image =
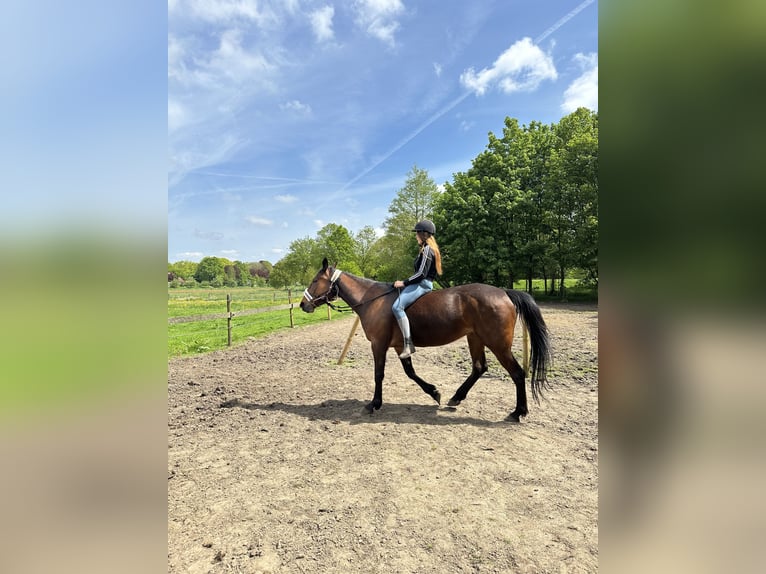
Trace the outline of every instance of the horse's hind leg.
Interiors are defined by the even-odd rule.
[[[510,375],[516,387],[516,396],[517,400],[515,409],[508,415],[507,420],[519,421],[521,416],[526,416],[528,413],[525,380],[525,373],[523,369],[516,359],[509,345],[500,351],[492,350],[497,358]]]
[[[441,400],[441,395],[435,386],[427,382],[421,378],[415,373],[411,358],[400,359],[406,375],[418,384],[422,388],[424,392],[430,396],[440,405]]]
[[[448,406],[457,406],[465,399],[468,393],[477,380],[487,371],[487,364],[484,344],[474,333],[467,337],[472,360],[472,371],[469,376],[458,389],[448,403]]]

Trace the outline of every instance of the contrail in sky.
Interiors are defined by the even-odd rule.
[[[388,151],[385,155],[344,185],[340,191],[344,191],[349,187],[372,171],[378,166],[389,158],[400,149],[408,143],[424,130],[446,113],[455,107],[472,93],[468,91],[463,94],[435,113],[422,124],[398,143],[395,147]]]
[[[556,31],[565,24],[586,7],[594,2],[596,0],[586,0],[579,5],[565,16],[564,16],[537,38],[534,41],[535,45],[539,43]]]
[[[453,109],[470,95],[472,91],[468,90],[432,115],[422,124],[398,143],[383,156],[365,169],[342,187],[337,193],[341,193],[371,172],[395,153],[407,144],[424,130],[448,112]],[[534,44],[538,44],[555,32],[580,12],[596,0],[585,0],[570,12],[555,23],[534,40]],[[333,193],[333,197],[337,195]]]

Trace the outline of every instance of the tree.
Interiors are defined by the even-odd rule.
[[[314,252],[316,259],[314,266],[314,271],[320,267],[318,263],[322,258],[326,257],[331,264],[356,275],[361,275],[362,273],[357,262],[357,246],[348,229],[341,225],[331,223],[324,226],[317,234],[316,244]]]
[[[195,281],[201,282],[205,281],[211,283],[215,282],[223,284],[225,273],[224,269],[228,260],[212,256],[210,257],[205,257],[200,261],[194,274]]]
[[[173,274],[174,277],[183,279],[186,281],[193,278],[197,268],[198,264],[190,261],[179,261],[177,262],[168,264],[168,272]]]
[[[379,260],[376,256],[376,246],[378,239],[375,229],[371,226],[365,226],[354,235],[356,263],[361,271],[362,276],[372,278],[377,277],[379,265]]]
[[[269,280],[272,266],[268,261],[262,261],[254,262],[248,264],[248,272],[252,282],[259,284],[263,284]]]
[[[564,282],[567,270],[576,267],[584,268],[592,280],[597,280],[598,244],[598,139],[597,114],[585,108],[580,108],[561,120],[555,130],[558,142],[549,162],[549,191],[547,198],[548,210],[547,214],[552,244],[552,253],[556,262],[560,296],[564,294]]]
[[[439,196],[434,212],[445,265],[445,277],[454,282],[485,282],[509,288],[517,278],[524,277],[530,290],[533,277],[557,277],[561,289],[568,269],[584,268],[590,278],[597,278],[598,198],[597,165],[598,145],[597,114],[581,108],[551,126],[532,121],[529,126],[519,126],[518,120],[506,118],[501,139],[490,133],[487,148],[475,158],[468,172],[454,174],[454,182],[445,184],[445,192]]]
[[[269,277],[269,285],[279,288],[298,284],[307,285],[312,279],[315,272],[319,265],[316,260],[317,246],[317,240],[305,237],[294,241],[289,246],[288,254],[272,267]]]

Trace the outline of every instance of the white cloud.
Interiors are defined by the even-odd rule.
[[[545,80],[554,80],[558,77],[551,55],[545,54],[529,37],[518,41],[500,55],[490,68],[485,68],[477,74],[471,67],[461,75],[460,80],[464,86],[481,95],[494,86],[498,87],[507,94],[517,91],[533,91]]]
[[[244,219],[250,223],[257,226],[270,226],[274,223],[268,219],[255,216],[248,216]]]
[[[190,0],[187,2],[190,15],[194,17],[207,22],[214,23],[224,23],[238,20],[253,21],[259,23],[263,23],[274,18],[270,13],[260,11],[257,0]],[[179,2],[173,2],[174,5]]]
[[[441,65],[438,63],[433,63],[434,71],[437,77],[440,77],[442,72],[442,65]]]
[[[228,158],[249,140],[235,119],[254,94],[265,94],[273,91],[273,82],[279,71],[278,67],[267,60],[259,48],[253,47],[251,37],[236,29],[211,32],[218,41],[209,49],[202,48],[198,39],[192,35],[184,37],[168,34],[168,129],[170,154],[169,185],[174,187],[190,171],[219,163]],[[184,7],[179,5],[178,11],[184,11]],[[195,127],[194,134],[190,130],[191,125]]]
[[[240,253],[238,250],[221,250],[220,253],[225,256],[227,257],[231,257],[236,256]]]
[[[284,249],[280,248],[273,248],[272,247],[271,252],[275,254],[280,254],[284,252]]]
[[[280,109],[288,111],[294,111],[298,113],[305,114],[310,114],[312,110],[310,106],[301,102],[298,100],[294,100],[280,104]]]
[[[247,51],[242,44],[242,32],[237,29],[226,30],[222,33],[219,47],[213,54],[204,67],[218,78],[227,77],[236,83],[251,82],[253,78],[272,70],[273,66],[260,54]]]
[[[185,111],[182,105],[178,102],[169,97],[168,100],[168,130],[172,132],[182,127],[186,122]]]
[[[316,219],[312,222],[314,223],[316,227],[321,229],[325,225],[324,221],[319,219]]]
[[[560,108],[566,113],[570,113],[580,107],[585,107],[592,110],[597,111],[598,107],[598,54],[594,53],[586,54],[579,53],[573,58],[575,62],[584,72],[568,86],[564,93],[564,100]]]
[[[195,228],[194,236],[203,239],[217,241],[223,239],[224,235],[223,233],[211,231],[202,231]]]
[[[196,259],[201,259],[205,254],[201,252],[182,252],[176,254],[178,260],[189,260],[193,261]]]
[[[401,0],[357,0],[354,4],[357,14],[356,23],[374,37],[393,47],[395,43],[394,35],[399,26],[399,22],[395,18],[405,10]]]
[[[200,87],[214,93],[224,91],[232,84],[239,85],[246,84],[250,87],[257,82],[258,87],[268,87],[271,76],[277,69],[260,52],[248,50],[243,44],[243,32],[237,28],[221,31],[219,43],[216,49],[210,52],[195,51],[187,46],[184,40],[170,36],[168,43],[168,80],[174,80],[181,86],[188,88]]]
[[[334,36],[333,26],[334,8],[333,6],[325,6],[309,14],[309,16],[314,34],[319,42],[332,40]]]
[[[282,195],[277,195],[273,198],[279,202],[287,204],[295,203],[298,199],[297,197],[289,194],[280,194]]]

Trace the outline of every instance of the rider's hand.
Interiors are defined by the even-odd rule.
[[[406,286],[403,281],[399,280],[398,280],[396,282],[395,280],[394,286],[395,288],[400,289]]]

